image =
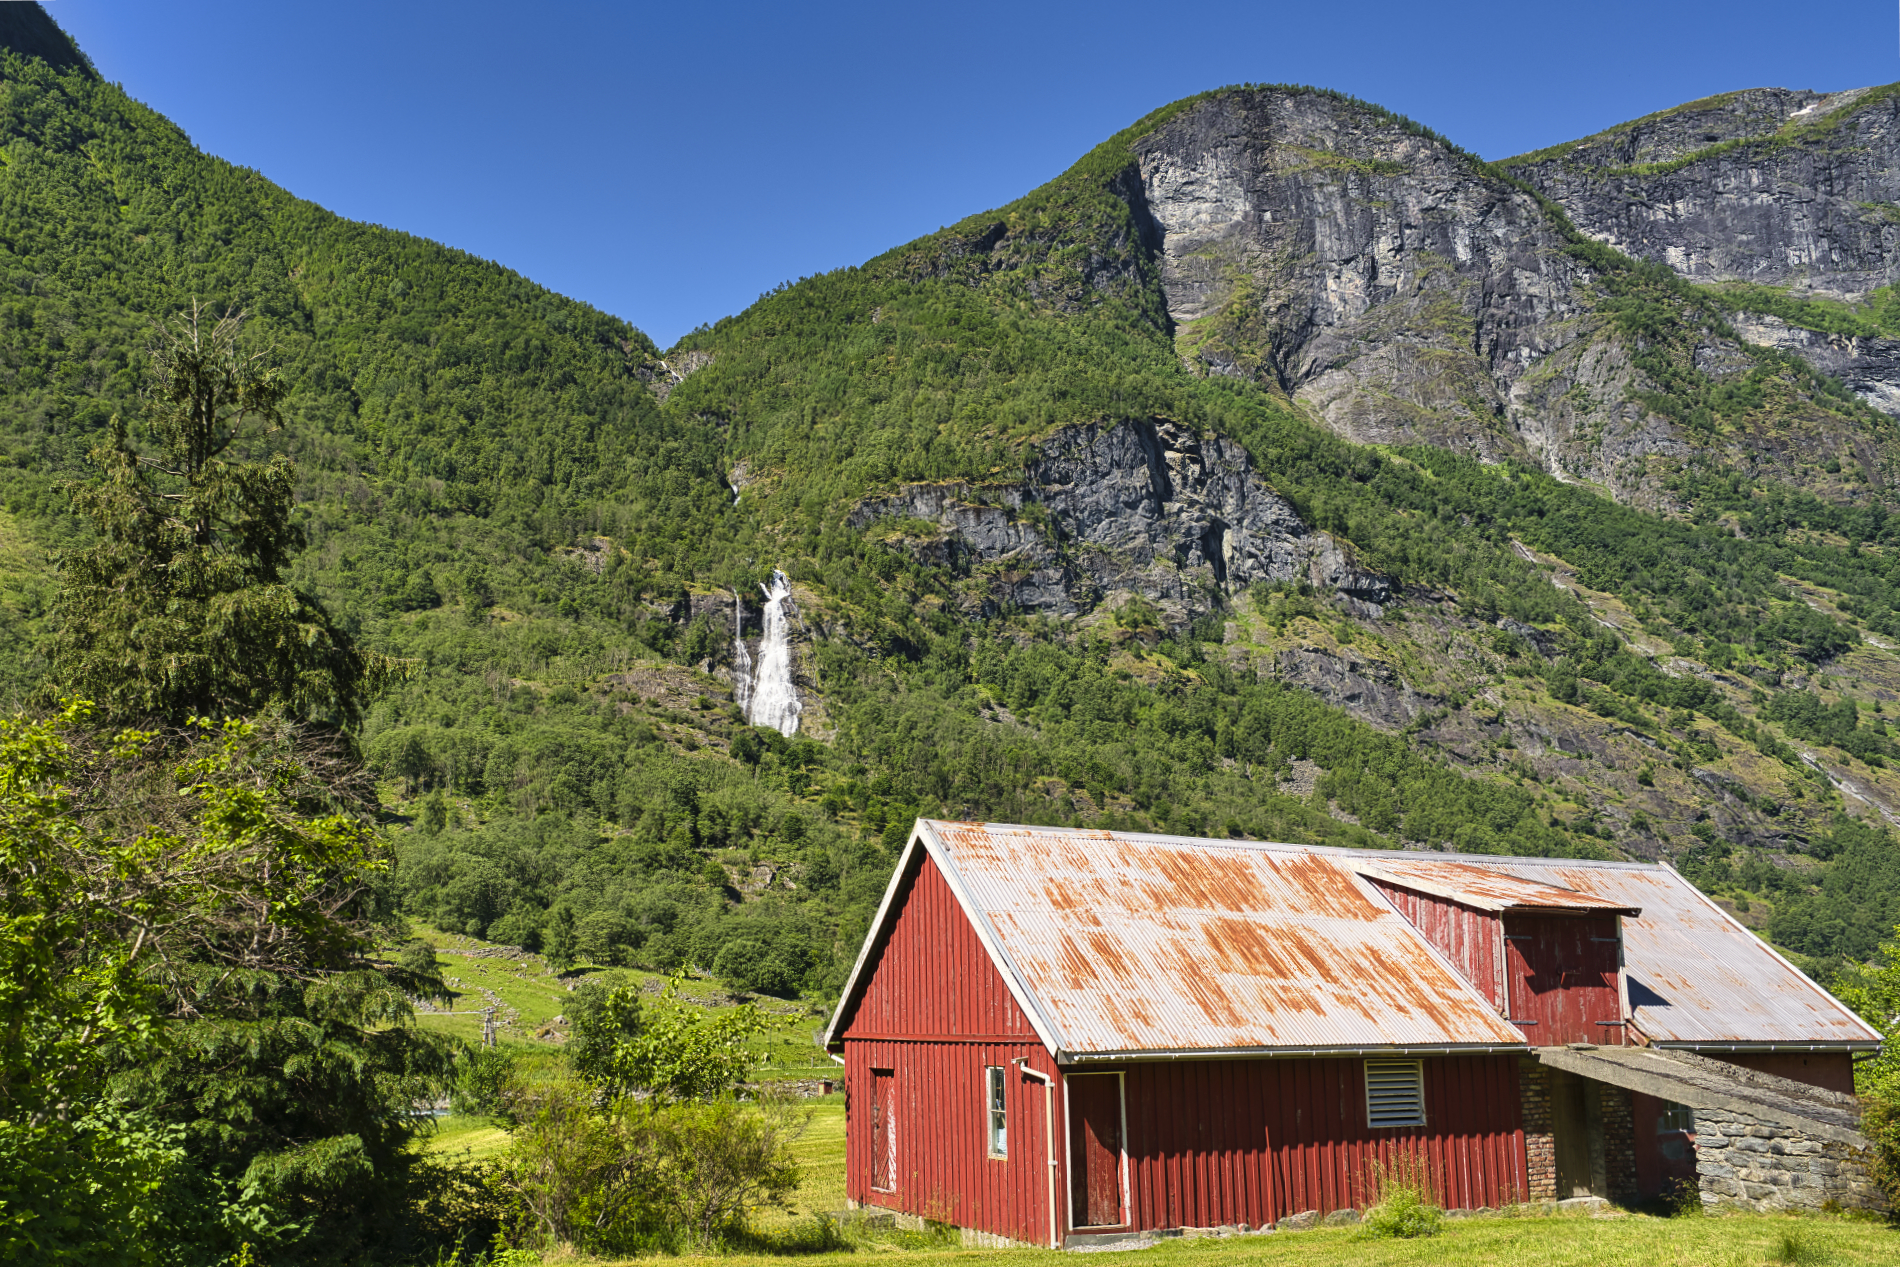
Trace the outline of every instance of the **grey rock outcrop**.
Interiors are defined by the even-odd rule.
[[[1223,91],[1194,103],[1133,144],[1140,180],[1118,184],[1155,262],[1180,357],[1194,372],[1255,380],[1352,441],[1387,444],[1430,443],[1492,459],[1517,458],[1644,505],[1668,505],[1667,481],[1682,460],[1701,455],[1798,484],[1810,480],[1817,464],[1851,450],[1868,469],[1880,468],[1890,441],[1854,432],[1861,425],[1823,408],[1795,406],[1775,429],[1741,428],[1717,435],[1690,430],[1684,411],[1654,408],[1661,387],[1641,364],[1647,345],[1612,322],[1601,281],[1539,199],[1470,156],[1378,110],[1314,90],[1265,88]],[[1890,137],[1900,98],[1865,92],[1833,95],[1762,90],[1660,115],[1517,167],[1515,174],[1564,206],[1585,232],[1708,280],[1729,276],[1857,291],[1891,279],[1900,211],[1892,202],[1900,170]],[[1778,339],[1884,408],[1900,401],[1900,374],[1883,339],[1847,346],[1801,333]],[[1694,351],[1694,367],[1719,382],[1756,366],[1746,341],[1711,325]],[[1855,151],[1835,166],[1815,132]],[[1752,168],[1718,169],[1756,152]]]
[[[1775,316],[1762,314],[1738,314],[1731,323],[1749,343],[1795,352],[1821,372],[1837,378],[1864,401],[1888,415],[1900,417],[1900,340],[1824,333],[1792,325]]]
[[[1266,486],[1239,444],[1158,419],[1065,428],[1044,440],[1020,483],[976,489],[964,484],[913,485],[862,503],[850,519],[856,527],[896,519],[894,542],[923,558],[985,575],[994,602],[1067,616],[1091,609],[1118,592],[1132,592],[1192,614],[1212,609],[1221,595],[1257,582],[1306,582],[1333,591],[1373,616],[1391,596],[1388,578],[1358,566],[1349,547],[1309,528],[1286,501]]]
[[[686,350],[670,362],[664,359],[641,364],[635,371],[637,377],[641,378],[658,401],[664,403],[674,389],[689,376],[712,363],[715,354],[702,350]]]
[[[1416,693],[1390,665],[1316,647],[1301,646],[1284,649],[1276,658],[1275,673],[1281,680],[1301,687],[1355,717],[1386,730],[1398,730],[1443,701]]]
[[[1574,289],[1587,273],[1533,197],[1486,175],[1472,160],[1379,114],[1321,93],[1270,89],[1220,94],[1182,113],[1136,144],[1147,209],[1159,232],[1163,284],[1184,355],[1209,371],[1251,376],[1313,407],[1334,429],[1357,441],[1386,443],[1433,442],[1491,457],[1528,455],[1513,421],[1513,383],[1580,334],[1575,324],[1588,316]]]
[[[1656,387],[1602,309],[1597,278],[1538,199],[1450,146],[1374,109],[1314,90],[1268,88],[1217,93],[1183,111],[1134,144],[1142,187],[1125,194],[1154,249],[1177,350],[1191,370],[1258,381],[1349,440],[1385,444],[1431,443],[1493,460],[1516,458],[1643,505],[1666,502],[1665,482],[1679,462],[1711,444],[1645,403]],[[1724,439],[1722,456],[1747,467],[1798,471],[1817,454],[1846,447],[1838,436],[1811,437],[1792,425],[1771,444],[1750,433]],[[1703,359],[1733,374],[1753,365],[1742,344],[1711,331]]]
[[[1583,232],[1637,257],[1659,262],[1696,281],[1744,281],[1803,289],[1840,298],[1857,298],[1900,277],[1900,98],[1866,88],[1830,94],[1757,88],[1714,97],[1611,129],[1592,138],[1506,162],[1507,169],[1558,203]]]
[[[1714,97],[1616,127],[1584,140],[1505,162],[1505,167],[1558,204],[1582,232],[1631,255],[1666,265],[1684,278],[1703,283],[1743,282],[1785,288],[1795,295],[1855,301],[1900,279],[1900,97],[1875,88],[1829,94],[1758,88]],[[1744,315],[1733,324],[1746,341],[1796,352],[1821,372],[1838,377],[1868,404],[1900,417],[1900,342],[1806,331],[1773,317]]]

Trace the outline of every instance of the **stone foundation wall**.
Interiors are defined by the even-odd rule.
[[[1758,1210],[1818,1210],[1830,1204],[1842,1209],[1886,1209],[1884,1198],[1867,1173],[1871,1159],[1867,1150],[1805,1133],[1799,1128],[1728,1110],[1696,1109],[1695,1116],[1698,1185],[1704,1206],[1741,1206]]]
[[[1640,1194],[1636,1163],[1633,1102],[1632,1093],[1625,1088],[1603,1085],[1600,1094],[1608,1199],[1621,1204],[1631,1204],[1639,1200]]]
[[[1528,1189],[1524,1199],[1533,1202],[1554,1200],[1556,1183],[1556,1157],[1549,1096],[1549,1071],[1535,1058],[1520,1059],[1519,1067],[1521,1116],[1526,1144]]]

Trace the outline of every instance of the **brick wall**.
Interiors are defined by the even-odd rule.
[[[1601,1086],[1600,1097],[1605,1157],[1605,1171],[1608,1199],[1623,1204],[1631,1204],[1639,1199],[1640,1191],[1636,1167],[1633,1098],[1630,1090],[1605,1084]]]
[[[1519,1064],[1520,1100],[1527,1155],[1528,1190],[1525,1194],[1526,1201],[1541,1201],[1554,1199],[1556,1184],[1556,1166],[1554,1137],[1552,1129],[1548,1070],[1534,1058],[1523,1058]]]
[[[1806,1134],[1801,1129],[1731,1111],[1696,1109],[1695,1114],[1698,1182],[1704,1206],[1738,1205],[1759,1210],[1817,1210],[1831,1204],[1841,1209],[1885,1209],[1885,1202],[1868,1175],[1869,1153],[1839,1141]]]

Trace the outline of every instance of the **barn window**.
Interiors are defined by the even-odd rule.
[[[1688,1106],[1673,1102],[1663,1102],[1662,1111],[1658,1114],[1656,1130],[1658,1134],[1674,1132],[1693,1132],[1695,1128],[1693,1109]]]
[[[1365,1065],[1368,1125],[1374,1129],[1425,1126],[1422,1062],[1415,1060],[1368,1060]]]
[[[985,1066],[985,1091],[987,1118],[988,1156],[995,1158],[1007,1157],[1007,1120],[1005,1068],[997,1066]]]

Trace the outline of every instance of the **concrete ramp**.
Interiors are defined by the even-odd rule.
[[[1696,1191],[1705,1206],[1738,1206],[1758,1210],[1886,1209],[1884,1198],[1869,1174],[1873,1149],[1859,1130],[1860,1106],[1854,1097],[1680,1050],[1576,1045],[1536,1049],[1536,1058],[1548,1068],[1608,1086],[1685,1106],[1693,1111],[1692,1147]],[[1655,1144],[1634,1137],[1629,1143],[1638,1149]]]
[[[1641,1047],[1577,1047],[1537,1048],[1538,1059],[1546,1065],[1598,1081],[1702,1110],[1725,1110],[1801,1128],[1808,1133],[1862,1149],[1870,1146],[1858,1129],[1861,1109],[1853,1097],[1683,1051]]]

